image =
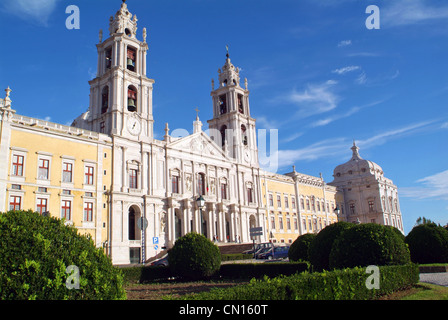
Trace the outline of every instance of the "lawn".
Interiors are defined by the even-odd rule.
[[[147,284],[128,284],[126,287],[127,296],[128,300],[162,300],[164,296],[179,297],[189,294],[202,292],[211,290],[213,288],[224,288],[240,284],[248,283],[247,282],[235,281],[198,281],[196,282],[167,282]],[[382,297],[377,300],[448,300],[448,287],[439,286],[431,284],[419,282],[416,286],[405,290],[396,292],[392,294]]]

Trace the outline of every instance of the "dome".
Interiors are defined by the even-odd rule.
[[[351,149],[353,152],[352,158],[347,162],[343,164],[337,166],[334,170],[334,177],[336,181],[338,178],[356,175],[377,175],[382,176],[383,172],[382,168],[377,164],[369,160],[363,159],[359,154],[359,149],[354,142]]]

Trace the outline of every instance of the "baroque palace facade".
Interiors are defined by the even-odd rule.
[[[146,76],[147,34],[143,28],[143,42],[137,39],[137,18],[128,11],[125,1],[110,21],[110,37],[103,41],[101,31],[98,45],[98,76],[90,82],[90,109],[74,120],[71,127],[20,115],[13,108],[8,87],[5,99],[0,99],[0,211],[30,209],[59,218],[76,227],[80,233],[90,235],[97,247],[103,247],[115,265],[146,261],[172,247],[176,239],[189,232],[198,232],[219,243],[251,243],[250,227],[262,227],[264,233],[255,239],[260,242],[292,243],[300,234],[315,232],[339,220],[361,223],[372,222],[395,226],[403,232],[396,185],[383,176],[382,169],[374,163],[361,158],[354,144],[352,160],[335,168],[333,183],[326,183],[322,178],[296,172],[295,167],[290,173],[280,174],[268,172],[259,167],[255,119],[250,116],[249,93],[246,80],[241,87],[240,70],[231,63],[228,53],[224,66],[219,71],[217,88],[212,87],[213,118],[208,121],[210,136],[201,129],[203,125],[198,115],[193,123],[193,134],[179,138],[171,137],[167,122],[163,141],[153,138],[152,94],[154,81]]]

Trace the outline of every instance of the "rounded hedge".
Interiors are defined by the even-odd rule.
[[[290,261],[309,261],[309,248],[313,240],[315,239],[316,235],[311,233],[307,234],[304,234],[298,237],[291,245],[288,252],[288,257]]]
[[[430,263],[448,263],[448,230],[433,223],[432,223],[415,226],[406,237],[406,242],[409,247],[412,262],[421,264]]]
[[[333,224],[328,225],[317,234],[314,240],[311,244],[309,250],[309,260],[313,267],[314,271],[329,270],[329,258],[333,243],[338,236],[345,230],[355,225],[348,222],[340,221]]]
[[[54,300],[71,299],[126,299],[126,293],[123,287],[123,280],[121,271],[113,266],[110,260],[101,249],[96,248],[92,240],[78,234],[77,228],[65,226],[63,221],[50,217],[44,217],[34,211],[11,211],[7,213],[0,213],[0,300],[6,299],[10,300],[15,299],[21,300],[36,299]],[[77,266],[79,278],[76,275],[76,268],[70,266]]]
[[[221,264],[221,255],[218,247],[211,241],[202,235],[192,232],[176,240],[175,244],[168,254],[168,260],[170,269],[173,275],[176,276],[187,279],[196,279],[207,278],[212,276],[219,271]]]
[[[400,236],[391,226],[385,226],[373,223],[356,225],[342,232],[338,238],[334,242],[329,258],[330,268],[340,269],[341,268],[363,267],[371,265],[375,265],[379,266],[386,265],[400,265],[410,263],[410,255],[408,247],[404,241],[404,237]]]

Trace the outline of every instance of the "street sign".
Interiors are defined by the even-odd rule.
[[[263,228],[261,227],[254,227],[250,228],[250,236],[252,237],[259,236],[263,235],[263,230],[262,232]]]
[[[157,250],[158,250],[158,245],[154,245],[154,249]]]
[[[159,238],[157,237],[153,237],[153,244],[159,244]]]

